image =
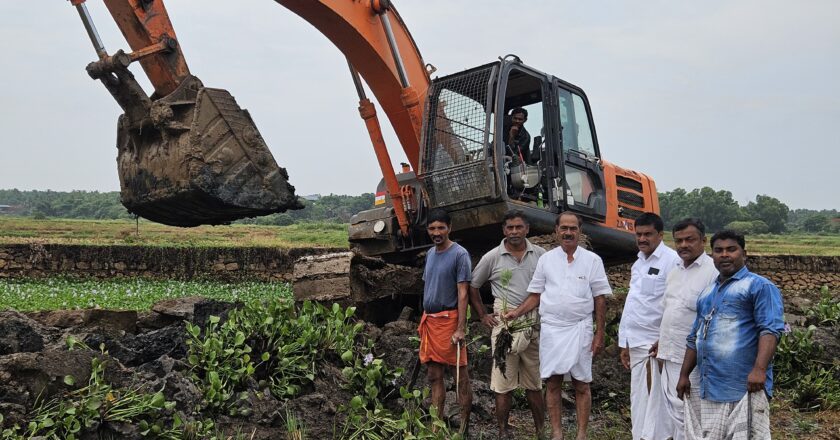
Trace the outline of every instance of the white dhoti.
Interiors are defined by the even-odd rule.
[[[631,382],[631,412],[632,434],[634,440],[661,440],[670,438],[674,428],[666,408],[664,396],[661,391],[661,370],[656,359],[649,356],[650,345],[630,348]]]
[[[676,389],[682,367],[682,363],[665,360],[663,359],[659,383],[662,402],[670,418],[671,424],[673,429],[669,432],[664,432],[666,438],[671,438],[674,440],[685,440],[685,431],[684,416],[685,408],[683,400],[679,399]],[[699,370],[695,368],[690,375],[691,390],[691,394],[699,393]]]
[[[769,416],[769,405],[766,394],[762,391],[747,394],[738,402],[715,402],[701,399],[699,392],[693,392],[690,396],[685,407],[685,437],[689,440],[770,440],[771,436]]]
[[[576,380],[588,383],[592,381],[592,357],[591,346],[593,339],[593,331],[592,320],[591,316],[577,322],[565,324],[543,320],[541,324],[539,349],[540,355],[540,374],[543,380],[555,375],[569,374]]]

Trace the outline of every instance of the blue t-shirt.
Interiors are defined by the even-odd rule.
[[[436,313],[446,310],[456,309],[458,304],[458,292],[457,287],[458,283],[471,281],[471,260],[467,250],[455,242],[450,247],[439,253],[434,246],[427,253],[423,277],[424,283],[423,309],[427,313]]]

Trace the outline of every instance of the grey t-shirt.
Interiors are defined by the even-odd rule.
[[[449,248],[439,254],[434,247],[427,252],[426,261],[423,275],[424,285],[423,308],[426,313],[437,313],[441,311],[456,309],[458,305],[458,292],[457,287],[458,283],[471,281],[471,261],[468,252],[457,243],[453,243]]]
[[[504,246],[504,239],[501,244],[484,255],[476,266],[473,272],[472,287],[479,288],[489,280],[491,284],[491,290],[494,297],[501,300],[505,299],[511,307],[518,307],[529,295],[527,289],[535,271],[539,257],[544,254],[546,250],[527,241],[527,249],[521,261],[517,261]],[[504,287],[503,279],[505,272],[509,273],[507,285]]]

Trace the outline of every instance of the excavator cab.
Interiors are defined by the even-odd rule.
[[[503,215],[510,209],[522,210],[530,221],[532,234],[553,233],[556,214],[565,211],[575,212],[585,220],[584,229],[591,243],[605,259],[624,259],[635,254],[634,239],[629,227],[636,215],[646,210],[654,210],[651,195],[652,182],[644,175],[619,168],[602,161],[589,105],[582,89],[525,65],[516,56],[508,56],[497,62],[433,80],[428,95],[419,174],[428,198],[429,207],[445,208],[453,216],[453,237],[467,242],[486,243],[488,234],[500,236]],[[517,141],[511,138],[512,112],[527,112],[527,119],[519,130],[528,133]],[[616,174],[627,174],[617,180],[633,183],[632,188],[616,189]],[[614,203],[613,214],[608,211],[609,203]],[[616,194],[624,194],[624,200],[616,200]]]

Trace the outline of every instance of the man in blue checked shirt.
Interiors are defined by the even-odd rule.
[[[725,230],[717,233],[711,238],[712,256],[719,273],[719,278],[698,297],[695,323],[687,338],[687,349],[677,388],[678,397],[689,396],[685,412],[686,438],[720,439],[735,438],[770,439],[768,397],[772,396],[773,376],[771,361],[784,326],[782,297],[779,290],[772,282],[749,271],[745,265],[746,257],[744,236],[733,231]],[[697,366],[700,377],[699,395],[690,394],[689,374]]]

